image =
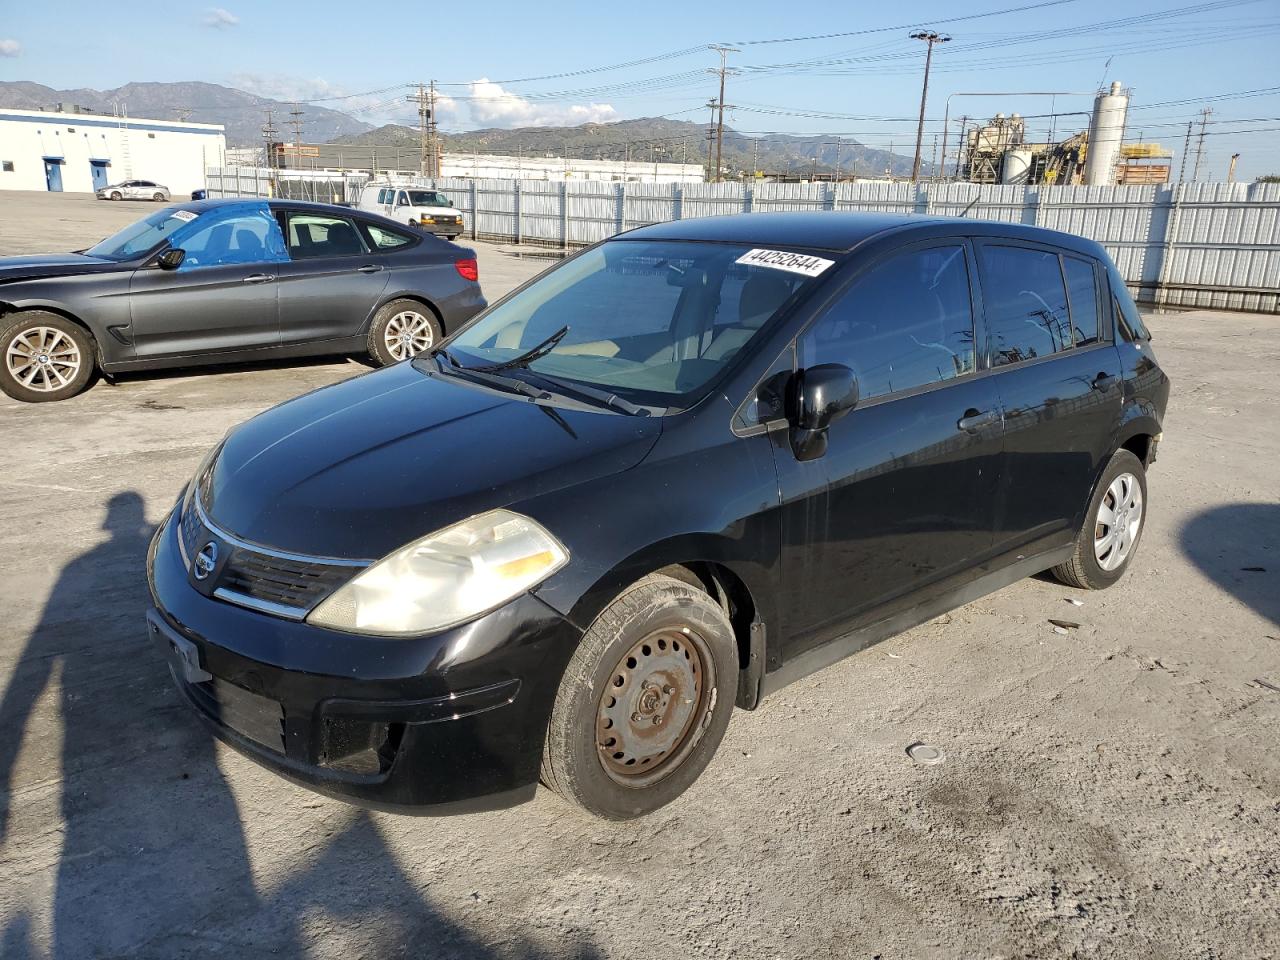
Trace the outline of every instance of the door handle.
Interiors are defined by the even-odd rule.
[[[1105,392],[1110,389],[1118,383],[1120,378],[1118,376],[1099,373],[1090,384],[1092,388],[1101,392]]]
[[[982,428],[998,421],[999,417],[998,411],[992,410],[981,412],[971,408],[957,423],[957,427],[961,430],[970,433],[976,433]]]
[[[260,273],[247,276],[242,279],[242,283],[248,283],[259,284],[273,281],[276,279],[274,275]]]
[[[379,272],[384,269],[382,265],[367,264],[359,267],[358,272],[369,274]]]

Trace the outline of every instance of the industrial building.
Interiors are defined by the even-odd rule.
[[[541,154],[503,155],[445,152],[441,158],[441,176],[480,179],[576,180],[701,183],[706,177],[703,163],[678,163],[639,159],[625,160],[588,159]],[[420,148],[400,145],[303,144],[275,143],[271,147],[275,167],[296,170],[323,170],[337,172],[361,172],[373,175],[419,173],[422,155]]]
[[[1007,117],[1000,112],[988,122],[964,131],[960,156],[957,161],[959,179],[977,183],[1094,185],[1163,184],[1169,182],[1172,154],[1156,143],[1125,143],[1129,93],[1116,81],[1096,95],[1088,130],[1077,132],[1059,141],[1033,142],[1027,140],[1025,122],[1017,113]]]
[[[0,190],[33,190],[91,192],[110,184],[132,179],[146,179],[169,187],[176,196],[204,186],[205,167],[225,164],[226,144],[223,126],[94,114],[71,107],[52,111],[0,109]]]

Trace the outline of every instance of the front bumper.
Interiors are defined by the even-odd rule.
[[[192,586],[178,550],[176,517],[172,513],[154,537],[147,560],[154,610],[148,614],[148,631],[166,655],[178,689],[222,741],[294,782],[327,795],[377,809],[432,815],[500,808],[530,799],[536,789],[546,726],[562,672],[581,633],[541,601],[528,594],[469,624],[423,638],[393,639],[348,635],[278,618],[204,596]]]
[[[445,236],[449,237],[461,235],[465,229],[465,224],[462,222],[446,224],[440,223],[426,223],[419,221],[414,221],[415,225],[421,230],[431,233],[438,236]]]

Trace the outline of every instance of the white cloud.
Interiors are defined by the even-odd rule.
[[[287,102],[304,101],[320,101],[317,105],[344,112],[359,120],[375,125],[398,123],[414,126],[418,124],[417,105],[407,99],[411,91],[409,87],[396,86],[376,93],[352,95],[348,89],[331,83],[323,78],[274,73],[236,73],[226,80],[233,87],[255,95]],[[459,108],[455,99],[437,92],[437,112],[442,117],[455,116]]]
[[[217,29],[223,29],[237,26],[240,22],[239,17],[224,8],[214,7],[208,8],[202,22],[205,26]]]
[[[573,125],[591,122],[606,122],[617,118],[617,112],[612,105],[595,103],[581,105],[559,106],[531,101],[504,89],[498,84],[482,78],[470,84],[469,112],[473,121],[480,125],[502,127],[556,125],[568,124]]]
[[[7,57],[20,57],[22,50],[21,44],[16,40],[9,38],[0,38],[0,56]]]

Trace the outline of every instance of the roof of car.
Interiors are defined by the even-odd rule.
[[[1047,229],[1027,225],[956,217],[860,212],[813,211],[809,212],[765,212],[706,217],[653,224],[627,232],[624,239],[694,240],[847,251],[872,238],[887,233],[934,235],[991,236],[1037,241],[1076,249],[1096,255],[1098,248],[1093,241]]]

